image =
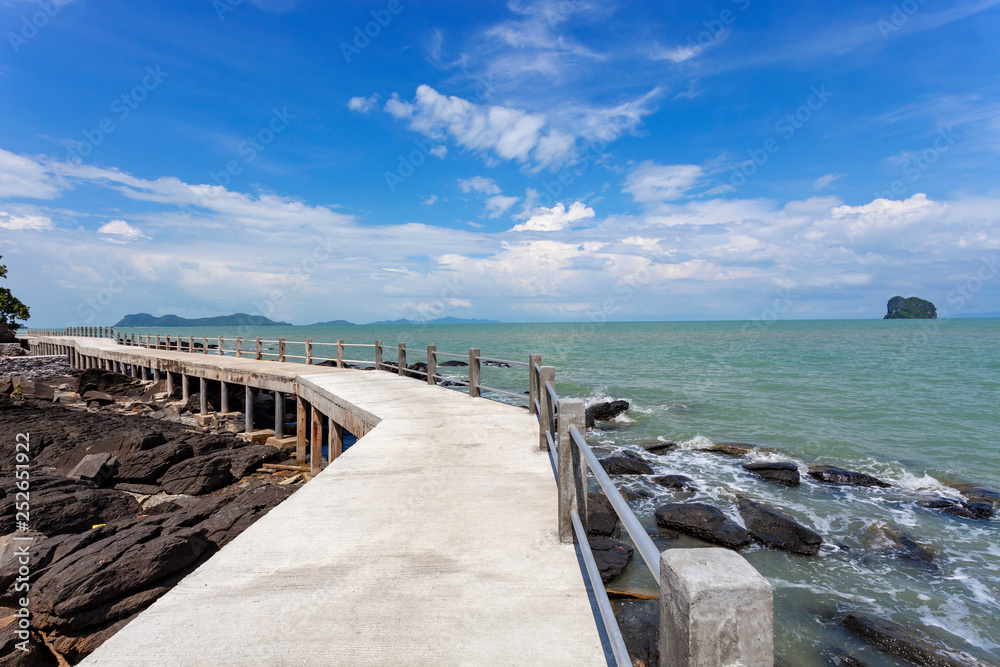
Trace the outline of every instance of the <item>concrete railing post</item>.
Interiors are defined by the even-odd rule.
[[[160,335],[156,335],[155,338],[155,349],[159,350],[160,348]]]
[[[206,355],[208,354],[208,338],[207,336],[203,336],[203,349],[202,353]]]
[[[296,396],[296,462],[297,465],[304,465],[306,461],[307,421],[307,404],[300,396]]]
[[[480,397],[480,376],[481,372],[480,359],[480,349],[476,348],[472,348],[469,352],[469,393],[470,397]]]
[[[529,414],[534,415],[538,413],[538,408],[536,403],[539,399],[539,389],[538,374],[535,367],[541,365],[541,355],[529,355]]]
[[[169,351],[171,348],[171,339],[169,335],[165,335],[165,349]]]
[[[571,543],[575,540],[571,514],[575,509],[583,521],[587,511],[581,505],[579,494],[581,490],[579,455],[574,457],[573,452],[576,448],[570,430],[573,425],[582,433],[586,426],[584,401],[577,399],[560,399],[558,409],[558,439],[557,443],[558,461],[557,471],[558,485],[558,527],[560,540],[564,543]]]
[[[551,405],[551,396],[544,386],[551,383],[554,387],[554,376],[555,368],[551,366],[542,366],[539,378],[539,390],[541,410],[539,417],[540,431],[540,440],[539,445],[541,450],[548,451],[549,448],[547,434],[550,434],[552,430],[552,417],[554,413],[554,406]]]
[[[382,369],[382,344],[380,340],[375,341],[375,358],[374,362],[375,366],[375,370],[378,371]]]
[[[252,433],[254,429],[253,402],[253,388],[247,384],[245,387],[245,433]]]
[[[319,474],[321,470],[322,448],[323,441],[322,434],[322,426],[323,416],[314,404],[311,410],[311,437],[309,458],[310,460],[310,474],[314,476]]]
[[[436,386],[437,360],[436,355],[436,345],[427,345],[427,377],[426,379],[428,384]]]
[[[773,600],[771,585],[738,553],[722,548],[667,549],[660,558],[660,667],[708,667],[718,665],[742,665],[746,667],[773,666]]]
[[[313,350],[311,337],[305,340],[305,365],[312,365]]]
[[[256,337],[256,360],[262,360],[262,342],[261,337]]]
[[[224,340],[223,336],[219,336],[218,339],[218,352],[220,356],[224,356]]]
[[[284,437],[284,394],[281,392],[275,391],[274,395],[275,405],[275,436],[278,440]]]
[[[194,338],[193,336],[189,336],[188,345],[188,352],[193,354],[195,350],[194,345]]]
[[[283,337],[279,337],[278,342],[279,346],[279,350],[278,357],[279,362],[285,362],[285,340]]]
[[[336,356],[336,360],[337,368],[344,368],[344,342],[341,338],[337,340]]]
[[[397,372],[399,376],[405,376],[407,368],[406,353],[406,344],[403,342],[399,342],[397,348]]]
[[[237,358],[242,358],[242,337],[236,337],[236,354]]]

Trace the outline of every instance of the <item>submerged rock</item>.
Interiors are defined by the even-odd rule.
[[[833,466],[820,465],[822,466],[811,466],[808,474],[812,478],[825,483],[843,485],[887,488],[891,485],[879,479],[864,473],[856,472]]]
[[[750,535],[755,539],[767,545],[797,554],[814,555],[818,553],[823,540],[819,534],[777,509],[744,497],[738,497],[738,508]]]
[[[925,665],[935,667],[967,667],[982,664],[978,660],[920,632],[888,620],[859,614],[847,614],[843,620],[843,625],[850,634],[890,654],[919,665]]]
[[[609,537],[594,536],[588,539],[602,582],[606,583],[618,576],[627,564],[633,553],[633,549],[623,542]]]
[[[694,482],[691,478],[684,475],[676,474],[668,474],[654,477],[650,480],[661,486],[674,489],[683,490],[693,490],[695,487]]]
[[[656,441],[656,442],[640,445],[648,452],[659,454],[663,454],[677,450],[679,446],[676,442],[670,441]]]
[[[799,485],[801,480],[798,466],[790,462],[756,462],[743,464],[743,469],[756,475],[768,481],[790,487]]]
[[[659,631],[660,617],[660,606],[658,601],[648,600],[612,600],[612,607],[625,644],[634,667],[660,667],[659,651],[660,635]]]
[[[598,460],[608,475],[630,475],[634,474],[649,475],[654,473],[653,468],[647,463],[628,456],[611,456]]]
[[[755,445],[747,443],[713,443],[713,446],[699,450],[711,453],[720,454],[737,458],[744,457],[754,452],[759,451],[759,448]]]
[[[591,536],[617,537],[620,533],[619,519],[610,502],[602,493],[587,493],[587,533]]]
[[[654,513],[658,525],[713,543],[729,548],[739,550],[751,543],[747,530],[729,518],[717,508],[710,505],[699,503],[670,503],[657,508]]]
[[[864,546],[875,551],[874,555],[880,555],[904,561],[929,571],[934,572],[938,571],[934,551],[929,547],[919,542],[901,528],[884,521],[875,521],[864,528],[860,535]]]
[[[627,411],[630,407],[628,401],[622,400],[617,400],[613,401],[597,403],[586,408],[585,412],[586,418],[586,426],[590,428],[594,427],[596,421],[609,421]]]

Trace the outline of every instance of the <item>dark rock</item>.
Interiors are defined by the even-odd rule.
[[[700,503],[670,503],[657,508],[654,514],[658,525],[716,544],[729,548],[738,550],[750,544],[750,536],[746,530],[715,507]]]
[[[94,391],[118,395],[123,395],[141,385],[139,381],[126,375],[100,369],[87,369],[80,374],[77,380],[77,393],[82,396],[89,391]]]
[[[744,469],[768,481],[787,486],[798,486],[801,480],[798,466],[790,462],[759,462],[742,464]]]
[[[821,650],[821,655],[824,659],[826,665],[830,667],[867,667],[867,663],[835,646],[824,646]]]
[[[16,619],[12,618],[17,609],[0,608],[0,663],[0,667],[54,667],[58,664],[56,659],[45,645],[43,640],[34,632],[30,632],[27,641],[16,635],[18,629]],[[26,651],[16,647],[23,642]],[[11,618],[13,622],[6,622]]]
[[[658,601],[646,600],[613,600],[612,605],[619,628],[634,667],[659,667],[660,663],[659,651],[660,606]]]
[[[844,617],[843,625],[850,634],[890,654],[919,665],[935,667],[965,667],[981,664],[970,656],[959,652],[940,641],[891,621],[864,615],[849,614]]]
[[[88,403],[95,403],[102,406],[105,405],[109,405],[115,402],[114,397],[107,393],[94,390],[90,390],[82,394],[81,398]]]
[[[744,457],[750,454],[761,450],[756,445],[745,443],[712,443],[714,444],[710,447],[698,450],[718,454],[739,458]]]
[[[738,508],[750,535],[755,539],[767,545],[791,552],[806,555],[817,555],[823,540],[819,534],[796,521],[785,513],[767,505],[742,497],[738,497]]]
[[[55,535],[87,530],[96,524],[112,522],[124,518],[136,516],[141,509],[133,497],[125,493],[109,489],[99,489],[80,487],[74,480],[60,476],[51,476],[36,472],[32,477],[31,496],[31,517],[32,528],[46,535]],[[13,478],[0,478],[0,487],[5,491],[0,501],[0,534],[7,534],[15,530],[15,488]]]
[[[619,519],[610,502],[602,493],[587,493],[587,532],[589,536],[600,536],[616,538],[620,533]]]
[[[101,487],[113,477],[118,464],[117,460],[114,456],[107,453],[88,454],[68,473],[68,477],[89,481],[97,487]]]
[[[651,464],[651,461],[641,454],[632,450],[627,449],[623,449],[620,453],[622,455],[644,463]]]
[[[190,458],[194,455],[193,449],[189,444],[182,442],[176,442],[133,453],[120,464],[117,476],[118,480],[137,482],[155,483],[174,465]]]
[[[984,503],[989,504],[992,511],[994,512],[1000,508],[1000,490],[982,485],[970,483],[955,483],[950,486],[960,492],[965,498],[968,505],[978,505]]]
[[[680,447],[677,443],[670,441],[664,442],[655,442],[642,445],[645,450],[652,453],[661,454],[673,451]]]
[[[687,476],[676,474],[668,474],[651,478],[651,481],[664,487],[681,490],[692,490],[695,488],[693,480]]]
[[[887,302],[887,313],[883,319],[937,319],[937,314],[936,307],[932,302],[915,297],[905,298],[898,296],[894,296]]]
[[[284,458],[282,450],[272,446],[264,445],[249,445],[232,451],[230,472],[235,479],[239,479],[259,469],[263,463]]]
[[[633,549],[625,543],[615,539],[599,536],[593,536],[588,539],[598,569],[603,583],[607,583],[617,577],[626,566],[633,553]]]
[[[4,324],[0,322],[0,343],[5,344],[18,342],[17,336]]]
[[[619,488],[619,492],[626,501],[630,501],[643,500],[655,497],[653,493],[641,487],[624,486]]]
[[[928,571],[933,572],[939,571],[935,560],[935,555],[932,549],[920,543],[900,527],[881,521],[875,521],[865,527],[860,534],[862,546],[873,551],[876,556],[883,556],[904,561]]]
[[[834,466],[812,466],[808,472],[809,476],[819,481],[830,484],[871,487],[888,488],[890,485],[872,476],[863,473],[850,471]]]
[[[467,367],[468,363],[463,361],[455,360],[449,360],[436,364],[440,367]]]
[[[586,408],[585,413],[586,417],[586,426],[590,428],[594,427],[596,421],[609,421],[621,414],[627,411],[630,407],[628,401],[622,400],[616,400],[614,401],[597,403]]]
[[[608,475],[625,475],[636,474],[647,475],[655,473],[653,469],[649,464],[630,457],[624,456],[611,456],[598,460]]]
[[[231,472],[232,459],[226,452],[219,454],[208,454],[188,459],[177,464],[168,469],[159,482],[166,492],[172,494],[178,494],[199,495],[217,490],[233,482],[234,478]]]
[[[142,495],[154,495],[163,491],[161,486],[149,484],[121,482],[114,485],[115,490]]]

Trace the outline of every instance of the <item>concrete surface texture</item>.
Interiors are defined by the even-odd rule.
[[[130,363],[139,357],[162,360],[172,371],[240,381],[233,373],[256,385],[300,393],[331,417],[348,413],[369,429],[362,439],[304,487],[236,538],[88,657],[83,665],[406,665],[607,665],[574,547],[559,542],[557,531],[557,490],[548,455],[538,450],[538,425],[527,411],[388,373],[331,368],[118,346],[112,341],[81,341],[80,352]],[[76,338],[47,339],[65,345]]]

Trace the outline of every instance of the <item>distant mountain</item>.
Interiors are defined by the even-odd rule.
[[[935,305],[928,301],[916,297],[904,298],[900,296],[895,296],[888,301],[887,308],[887,313],[883,319],[937,319],[937,313]]]
[[[316,323],[308,326],[356,326],[354,323],[343,320],[332,320],[334,321],[320,322]]]
[[[286,322],[276,322],[262,316],[239,313],[222,316],[189,319],[170,314],[159,317],[146,313],[128,314],[113,326],[122,328],[133,327],[168,327],[227,326],[291,326]]]
[[[423,321],[413,321],[406,319],[391,320],[372,322],[368,324],[375,325],[407,325],[430,324],[499,324],[501,321],[471,318],[465,319],[448,316],[446,317]]]

